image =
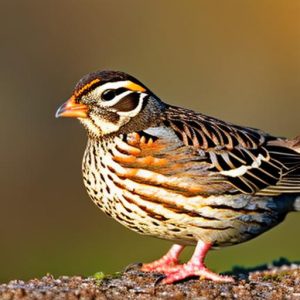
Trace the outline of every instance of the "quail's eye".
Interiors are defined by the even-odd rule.
[[[107,101],[111,101],[109,100],[115,99],[113,98],[117,95],[116,94],[115,90],[111,89],[107,89],[109,90],[105,90],[102,94],[101,96],[102,100]]]

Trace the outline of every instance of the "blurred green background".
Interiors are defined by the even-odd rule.
[[[0,260],[0,282],[15,278],[27,279],[50,272],[55,275],[68,274],[90,275],[97,271],[111,272],[120,270],[132,262],[150,261],[162,255],[170,246],[169,242],[141,236],[131,232],[103,214],[89,199],[83,185],[81,175],[81,161],[86,141],[85,132],[76,120],[54,119],[56,107],[69,97],[74,85],[83,74],[100,69],[115,69],[125,71],[139,78],[163,99],[172,104],[185,106],[236,123],[261,128],[275,135],[293,137],[300,133],[300,1],[231,0],[223,1],[127,0],[101,0],[9,1],[1,0],[0,29],[1,38],[0,57],[1,116],[0,121],[1,141]],[[283,224],[250,242],[210,253],[206,263],[216,271],[230,270],[233,265],[252,266],[268,262],[283,256],[291,260],[300,260],[300,214],[290,214]],[[191,254],[192,248],[184,254],[185,260]]]

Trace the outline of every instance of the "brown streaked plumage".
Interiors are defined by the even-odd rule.
[[[88,142],[82,165],[84,183],[91,198],[103,211],[127,227],[137,232],[173,241],[175,244],[163,258],[152,263],[143,265],[143,270],[163,272],[166,276],[164,282],[169,283],[196,275],[218,281],[231,281],[231,278],[215,274],[207,269],[204,264],[205,255],[211,247],[221,247],[241,243],[257,236],[281,222],[289,211],[300,211],[300,138],[289,140],[272,136],[256,129],[234,125],[187,109],[175,107],[164,103],[144,85],[133,77],[125,73],[113,71],[103,71],[90,74],[82,78],[77,85],[70,99],[58,109],[56,116],[77,117],[88,131]],[[194,255],[188,263],[182,265],[178,264],[178,258],[184,246],[197,244]]]

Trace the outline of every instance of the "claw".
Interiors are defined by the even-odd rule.
[[[198,276],[202,279],[209,279],[213,281],[220,282],[234,282],[234,278],[227,276],[223,276],[215,273],[211,271],[206,267],[204,263],[204,259],[208,251],[211,247],[211,244],[202,242],[203,241],[198,241],[195,251],[192,257],[188,263],[181,265],[175,266],[165,271],[166,278],[161,282],[167,284],[176,282],[194,276]]]
[[[234,282],[234,279],[232,277],[220,275],[213,272],[206,268],[205,265],[194,265],[193,263],[189,262],[189,263],[175,267],[172,271],[171,268],[169,271],[165,273],[166,276],[162,281],[163,284],[170,284],[190,277],[194,277],[195,276],[200,277],[200,279],[209,279],[216,282]]]
[[[167,284],[173,283],[187,278],[196,276],[202,279],[209,279],[213,281],[220,282],[234,282],[234,279],[232,277],[220,275],[215,273],[211,271],[205,266],[204,261],[206,255],[208,251],[211,247],[211,244],[200,241],[198,241],[195,251],[190,261],[185,264],[180,265],[178,261],[179,256],[184,247],[180,245],[173,245],[167,254],[160,259],[151,263],[147,264],[143,264],[141,271],[150,271],[159,272],[163,273],[166,277],[162,281],[162,283]]]

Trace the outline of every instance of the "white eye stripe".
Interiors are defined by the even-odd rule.
[[[112,100],[106,101],[102,101],[101,106],[104,107],[109,107],[113,106],[119,102],[123,97],[125,97],[130,94],[134,92],[132,91],[126,91],[118,95],[114,98]]]
[[[121,112],[123,111],[116,111],[120,118],[116,123],[112,122],[113,121],[106,120],[94,112],[90,113],[89,118],[80,118],[81,123],[85,126],[92,135],[96,136],[100,136],[116,132],[124,125],[129,122],[131,118],[139,114],[143,106],[145,98],[149,94],[139,92],[139,98],[136,108],[131,111]],[[133,91],[126,91],[126,96],[124,91],[120,97],[126,97],[127,94],[134,93]],[[106,101],[109,102],[110,106],[112,101]]]
[[[109,82],[105,84],[101,85],[93,90],[92,93],[96,99],[97,98],[100,97],[105,90],[107,90],[111,89],[115,90],[122,87],[126,88],[126,86],[130,85],[131,81],[127,81],[129,80],[125,81],[111,82]]]

